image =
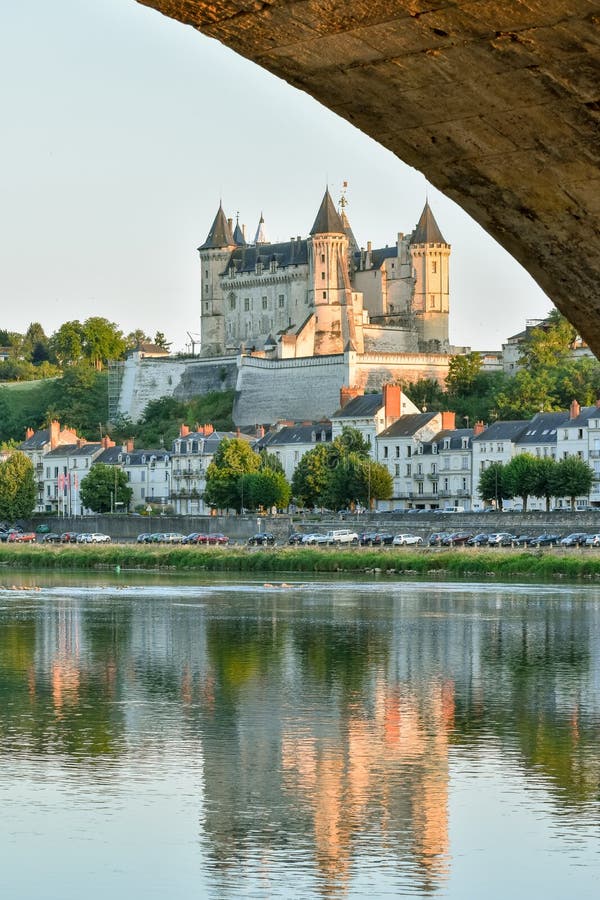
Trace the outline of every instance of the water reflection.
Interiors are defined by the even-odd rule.
[[[598,823],[600,689],[598,640],[600,609],[595,593],[554,588],[533,599],[528,589],[422,585],[300,585],[284,591],[224,583],[180,588],[48,588],[38,592],[0,592],[0,788],[7,778],[33,783],[48,759],[68,773],[80,771],[80,803],[87,803],[85,779],[109,771],[113,790],[151,792],[174,766],[181,794],[175,817],[191,809],[196,825],[185,842],[196,877],[213,896],[361,896],[401,892],[466,896],[454,862],[466,853],[452,818],[468,779],[494,771],[509,786],[524,778],[544,792],[544,815],[561,841],[578,829],[588,838]],[[364,884],[365,872],[379,887]]]

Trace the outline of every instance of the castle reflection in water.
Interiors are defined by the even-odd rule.
[[[403,874],[422,893],[433,892],[446,882],[452,863],[449,810],[453,763],[494,747],[540,777],[557,805],[583,812],[597,795],[600,768],[596,737],[599,718],[598,602],[570,603],[561,595],[526,599],[519,591],[445,591],[432,586],[393,586],[374,595],[367,589],[326,583],[270,592],[259,585],[174,589],[26,592],[0,610],[0,753],[18,760],[51,755],[83,768],[109,761],[114,780],[122,767],[141,764],[148,755],[202,768],[202,788],[198,798],[199,841],[206,852],[217,882],[252,859],[267,879],[272,859],[292,852],[309,862],[321,896],[344,896],[360,859],[376,846],[378,865]]]

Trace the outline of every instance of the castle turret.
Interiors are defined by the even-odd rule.
[[[348,237],[342,220],[335,207],[327,188],[310,233],[309,248],[309,301],[314,307],[315,321],[314,351],[316,355],[341,353],[348,349],[362,351],[362,335],[356,327],[353,294],[348,271]],[[358,314],[362,321],[362,308]]]
[[[427,201],[418,223],[410,239],[410,252],[412,260],[414,283],[413,303],[412,308],[419,333],[421,349],[431,351],[448,349],[449,285],[449,260],[451,249],[442,234]]]
[[[219,277],[226,267],[229,258],[236,244],[232,230],[232,221],[227,219],[221,203],[205,242],[198,249],[201,262],[201,354],[207,356],[218,355],[224,352],[224,300]]]
[[[264,219],[262,211],[261,214],[254,241],[256,245],[269,243],[266,233]]]

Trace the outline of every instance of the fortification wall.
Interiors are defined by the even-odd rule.
[[[241,357],[233,416],[235,424],[241,426],[275,422],[279,419],[317,419],[330,416],[339,406],[339,391],[344,384],[348,384],[348,363],[345,354],[331,356],[281,360],[267,360],[250,357]]]
[[[141,418],[145,408],[150,401],[167,396],[172,396],[182,400],[190,399],[211,391],[235,389],[237,378],[237,357],[228,356],[205,359],[150,358],[138,359],[128,358],[125,363],[118,406],[119,413],[127,416],[135,422]]]
[[[352,379],[352,385],[358,385],[366,391],[380,390],[383,384],[390,382],[401,382],[405,384],[415,381],[421,378],[432,378],[442,384],[448,373],[449,358],[448,354],[400,353],[366,353],[362,355],[351,354],[350,375]]]

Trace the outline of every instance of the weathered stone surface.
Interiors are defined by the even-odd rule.
[[[456,201],[520,261],[600,356],[600,0],[368,0],[217,0],[138,0],[215,38],[318,99],[422,172],[430,181]]]

